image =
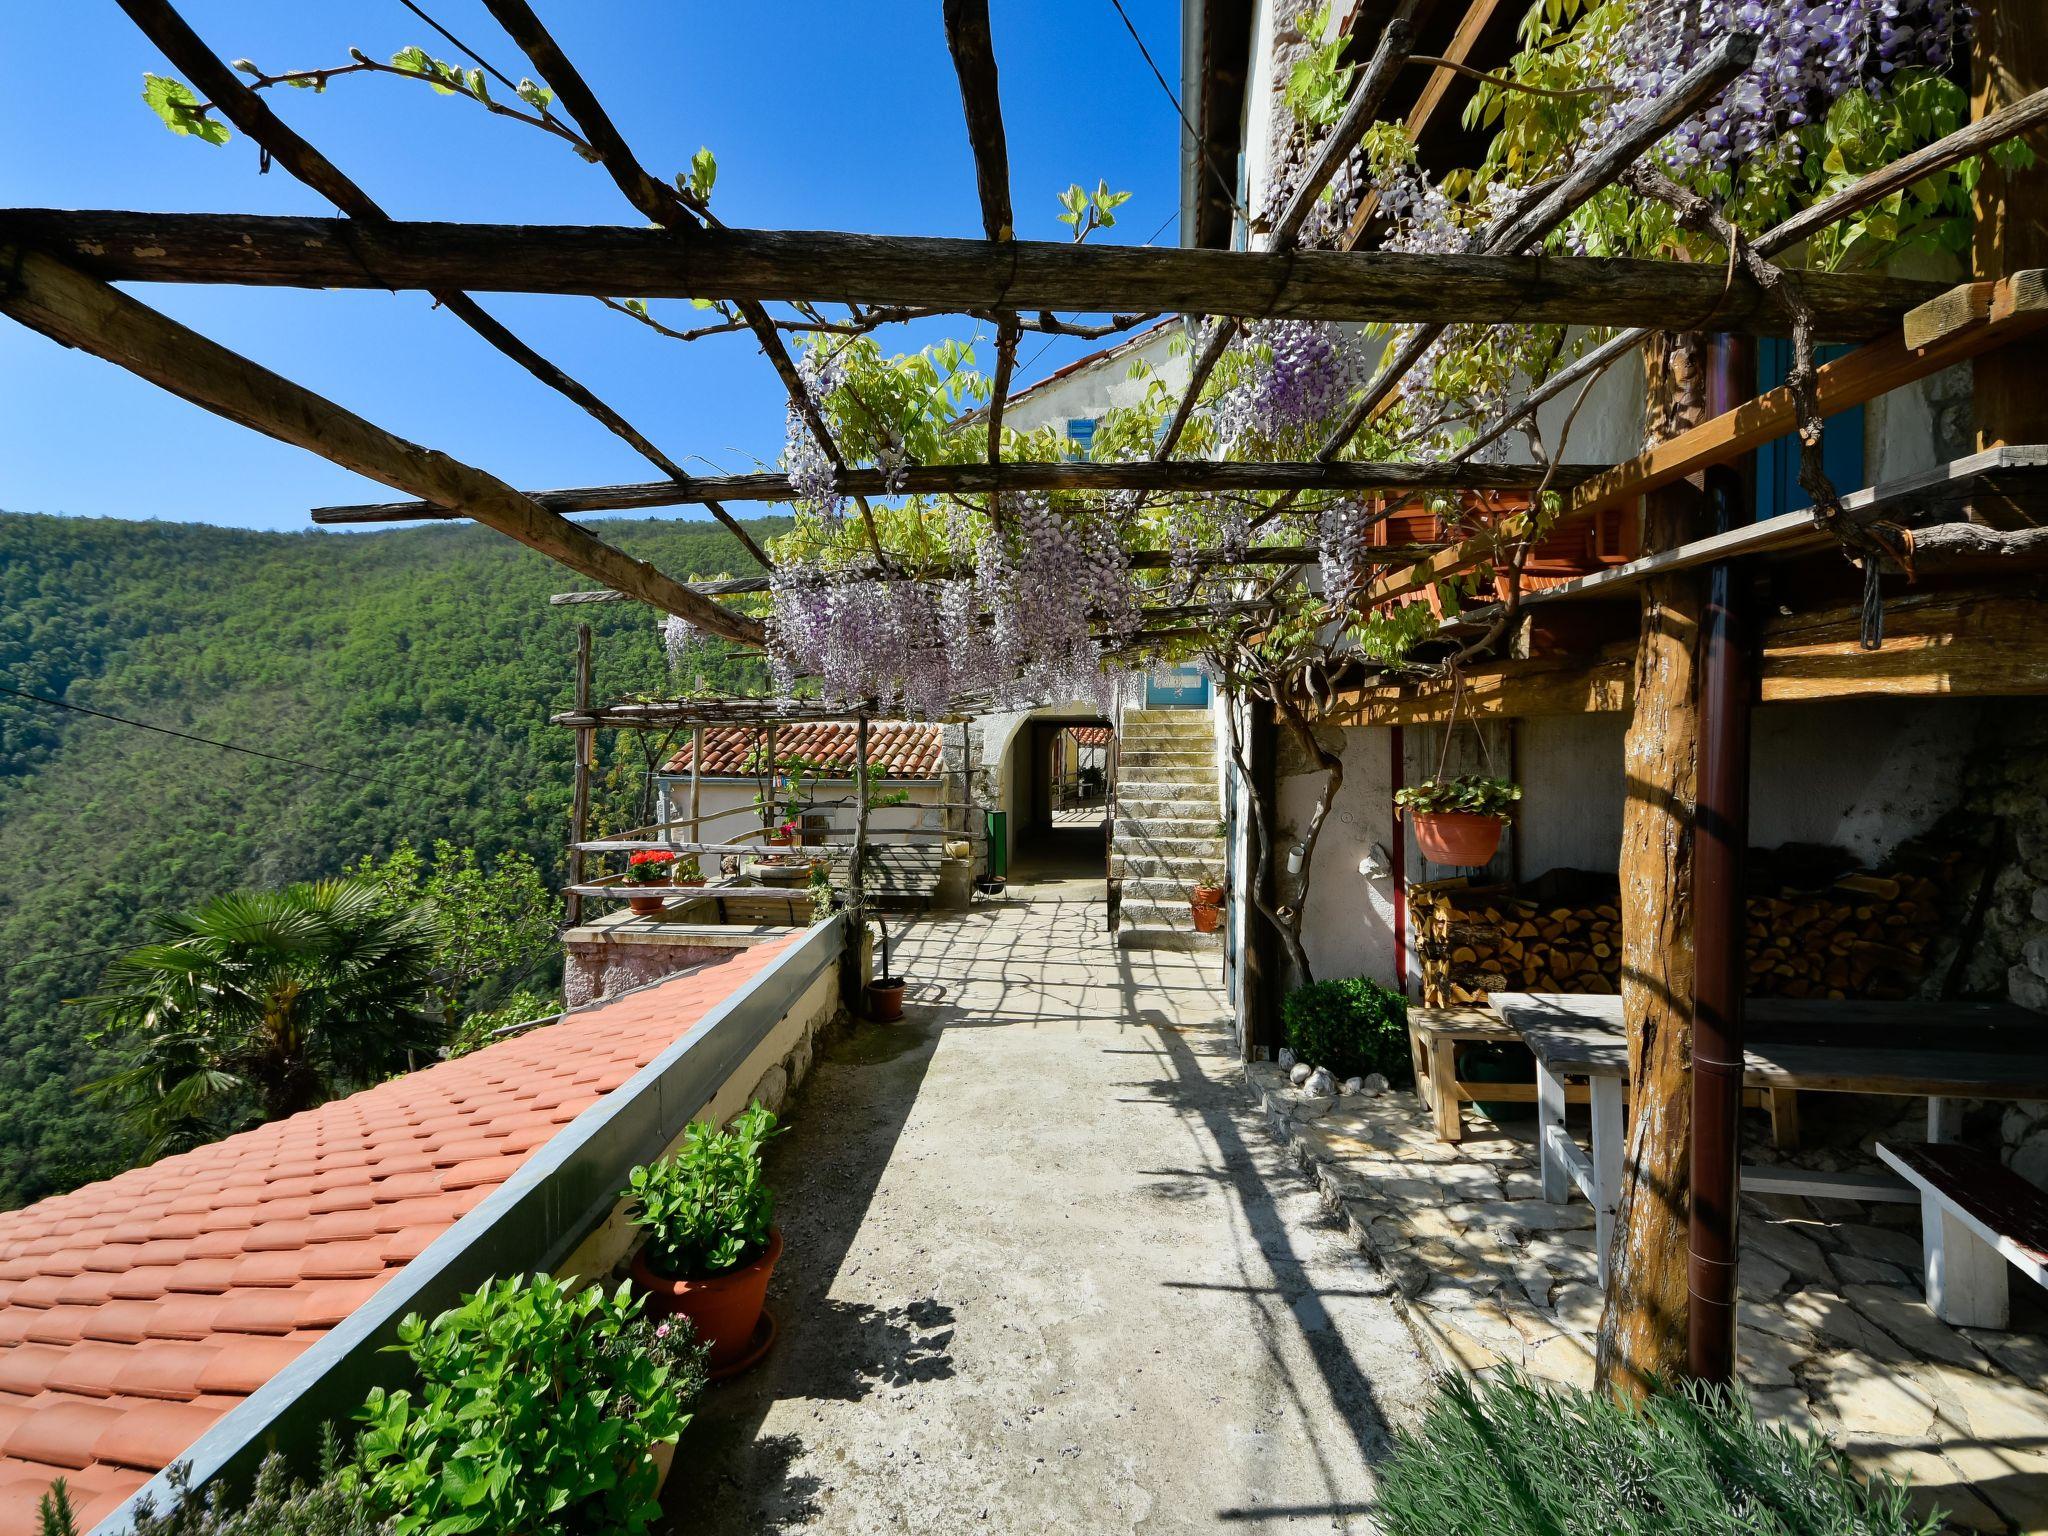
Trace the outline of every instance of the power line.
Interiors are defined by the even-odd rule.
[[[1250,225],[1249,214],[1239,202],[1230,183],[1222,174],[1187,114],[1179,97],[1164,76],[1126,10],[1121,0],[1110,0],[1162,90],[1173,107],[1207,169],[1230,207]]]
[[[319,773],[333,774],[369,782],[364,776],[329,766],[314,764],[233,743],[134,720],[42,694],[0,686],[0,694],[122,724],[134,728],[247,755]]]

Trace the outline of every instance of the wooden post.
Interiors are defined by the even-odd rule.
[[[2026,268],[2048,266],[2048,133],[2037,131],[2025,137],[2038,159],[2032,169],[2016,172],[2003,171],[1986,155],[1975,191],[1974,265],[1977,276],[1994,279]],[[1978,0],[1973,30],[1973,119],[1980,119],[2048,85],[2048,13],[2039,0]],[[1977,447],[2048,441],[2048,392],[2040,387],[2038,354],[2034,348],[2007,347],[1979,358],[1973,365],[1973,399]]]
[[[842,990],[849,1006],[860,1007],[865,979],[863,956],[866,934],[864,863],[867,854],[868,812],[869,719],[865,711],[856,718],[854,836],[849,864],[846,924],[846,953],[850,962],[842,974]]]
[[[777,742],[776,726],[769,724],[763,730],[761,741],[766,782],[766,801],[762,808],[762,822],[764,829],[772,829],[778,825],[777,794],[779,786],[776,754]]]
[[[587,839],[589,793],[595,733],[593,728],[581,727],[576,732],[571,817],[571,845],[567,866],[571,889],[566,898],[566,916],[569,927],[581,925],[582,895],[575,888],[584,881],[584,854],[579,845]],[[578,714],[586,714],[590,707],[592,678],[591,627],[587,624],[578,626],[575,655],[575,706]]]
[[[704,841],[701,832],[701,803],[702,765],[705,747],[705,734],[702,725],[692,726],[692,762],[689,791],[690,840],[695,841]]]
[[[1625,811],[1620,861],[1623,969],[1619,988],[1628,1030],[1631,1115],[1597,1351],[1597,1382],[1612,1394],[1639,1397],[1653,1378],[1675,1379],[1684,1366],[1690,1125],[1691,1015],[1694,981],[1691,863],[1698,735],[1698,639],[1704,603],[1704,575],[1689,571],[1650,579],[1641,588],[1642,622],[1635,666],[1634,710],[1624,750]],[[1671,436],[1704,416],[1703,360],[1698,336],[1659,333],[1645,349],[1651,439]],[[1674,548],[1703,533],[1703,498],[1689,481],[1652,491],[1644,500],[1644,554]]]

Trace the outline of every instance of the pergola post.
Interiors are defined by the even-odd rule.
[[[571,835],[567,866],[569,889],[565,902],[567,923],[571,928],[580,925],[583,899],[577,887],[583,884],[585,860],[581,845],[588,837],[588,805],[595,731],[587,725],[576,730],[571,816]],[[575,707],[578,715],[587,715],[590,706],[592,675],[592,631],[590,625],[578,625],[575,655]]]
[[[870,722],[865,710],[856,719],[854,763],[854,837],[849,861],[846,921],[846,963],[842,973],[842,993],[849,1006],[860,1005],[865,978],[866,915],[864,869],[868,840],[868,821]]]
[[[701,808],[702,767],[705,744],[704,729],[700,724],[692,727],[692,752],[689,799],[690,835],[692,841],[703,841],[700,834]]]
[[[1697,647],[1704,602],[1704,577],[1689,571],[1649,578],[1641,587],[1641,627],[1635,663],[1634,708],[1624,746],[1625,807],[1619,865],[1622,919],[1621,995],[1628,1036],[1631,1101],[1624,1171],[1608,1260],[1608,1286],[1597,1346],[1597,1381],[1617,1396],[1642,1396],[1654,1379],[1674,1379],[1684,1366],[1691,1091],[1691,1041],[1694,964],[1691,862],[1699,732]],[[1700,337],[1659,332],[1645,349],[1650,439],[1666,438],[1702,419],[1705,398]],[[1646,555],[1680,546],[1703,533],[1702,496],[1690,481],[1681,481],[1644,497],[1642,549]]]

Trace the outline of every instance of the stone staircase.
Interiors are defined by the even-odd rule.
[[[1124,948],[1220,949],[1222,935],[1196,933],[1188,902],[1195,884],[1222,882],[1225,849],[1217,828],[1221,811],[1212,723],[1208,711],[1188,709],[1125,710],[1119,743],[1116,815],[1111,844],[1111,874],[1122,881],[1117,943]]]

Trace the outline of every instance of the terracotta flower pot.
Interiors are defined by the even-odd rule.
[[[784,1246],[779,1228],[772,1228],[766,1249],[755,1259],[735,1270],[703,1280],[684,1280],[659,1275],[647,1264],[644,1248],[635,1254],[629,1273],[647,1299],[646,1314],[656,1318],[683,1316],[691,1322],[697,1334],[709,1347],[707,1366],[713,1372],[745,1357],[759,1327],[768,1282]]]
[[[894,1022],[902,1019],[902,1004],[905,988],[904,979],[899,977],[881,977],[869,982],[866,989],[869,1018],[877,1022]]]
[[[1453,812],[1415,813],[1413,820],[1416,843],[1423,856],[1432,863],[1461,867],[1482,866],[1489,862],[1498,850],[1504,825],[1499,818],[1471,813]]]
[[[1191,903],[1194,930],[1199,933],[1215,933],[1220,931],[1222,916],[1222,906],[1197,901]]]
[[[629,896],[629,907],[634,914],[653,915],[661,913],[664,909],[664,898],[658,895],[635,895]]]
[[[1225,889],[1219,885],[1197,885],[1192,889],[1191,900],[1195,905],[1221,906],[1225,899]]]

